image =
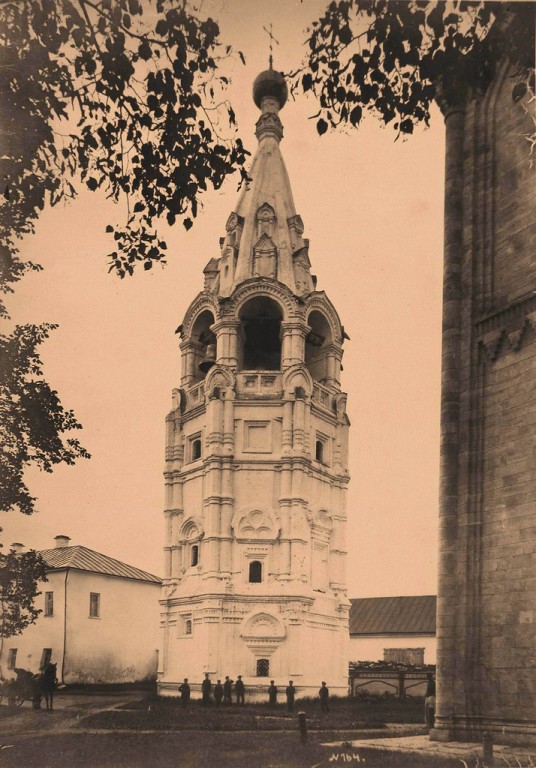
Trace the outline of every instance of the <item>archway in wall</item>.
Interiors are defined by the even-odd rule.
[[[194,322],[192,329],[191,338],[194,348],[194,377],[195,381],[200,381],[204,379],[208,371],[216,359],[216,338],[211,328],[215,321],[213,313],[208,309],[201,312]]]
[[[274,300],[263,296],[257,296],[245,303],[240,312],[239,316],[241,323],[239,366],[242,370],[281,370],[281,323],[283,316],[281,308]]]
[[[314,310],[309,314],[308,323],[310,330],[305,341],[305,363],[314,380],[321,382],[328,377],[327,362],[327,349],[332,341],[332,335],[331,328],[325,316],[319,310]]]

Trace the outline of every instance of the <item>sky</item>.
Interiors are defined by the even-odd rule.
[[[349,396],[351,480],[348,497],[348,588],[350,597],[436,593],[437,546],[444,129],[440,113],[435,110],[430,126],[403,142],[368,114],[359,129],[317,136],[314,115],[318,108],[312,97],[289,100],[280,115],[286,133],[281,145],[296,204],[310,242],[311,269],[337,309],[351,341],[345,341],[342,386]],[[168,265],[121,280],[107,271],[106,254],[112,249],[105,225],[123,221],[124,210],[99,194],[83,190],[74,202],[44,211],[35,234],[22,241],[21,257],[39,262],[45,270],[24,277],[8,305],[14,322],[52,322],[60,326],[40,348],[47,380],[60,394],[64,407],[73,409],[85,429],[76,435],[93,456],[71,467],[57,466],[51,474],[30,470],[26,477],[40,511],[31,517],[11,513],[0,518],[3,545],[19,540],[28,548],[48,549],[57,534],[160,576],[163,572],[164,520],[164,419],[171,407],[171,391],[180,381],[179,337],[174,334],[188,306],[203,286],[203,269],[210,258],[219,256],[218,242],[238,198],[237,177],[230,177],[221,190],[205,193],[195,226],[187,233],[180,225],[158,227],[169,247]],[[213,0],[202,7],[219,21],[222,39],[245,53],[246,67],[238,59],[229,67],[232,81],[228,91],[245,145],[255,150],[254,125],[259,114],[250,95],[254,78],[268,65],[269,41],[263,27],[273,24],[275,69],[294,70],[303,57],[306,27],[325,7],[319,0]]]

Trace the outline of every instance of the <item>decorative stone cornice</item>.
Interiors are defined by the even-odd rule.
[[[227,315],[233,314],[237,317],[241,307],[247,300],[253,296],[267,296],[275,299],[281,304],[284,314],[284,320],[288,320],[292,317],[301,317],[303,312],[295,297],[286,285],[270,278],[255,277],[250,278],[239,285],[229,300],[220,300],[219,310],[219,314],[222,318]]]
[[[255,133],[257,138],[259,141],[264,137],[270,135],[276,138],[279,143],[283,137],[284,133],[281,121],[276,113],[266,112],[260,116],[256,124],[256,129]]]

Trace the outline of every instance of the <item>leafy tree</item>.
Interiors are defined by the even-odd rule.
[[[47,581],[45,562],[40,554],[34,551],[17,554],[12,550],[7,555],[0,552],[0,638],[7,638],[21,633],[26,627],[35,622],[41,611],[33,606],[35,598],[40,593],[38,589],[38,582]]]
[[[304,67],[293,74],[293,90],[312,91],[320,102],[317,125],[318,133],[322,135],[331,127],[343,125],[358,126],[366,109],[375,114],[385,125],[390,124],[398,135],[411,134],[418,123],[429,123],[431,105],[435,98],[450,104],[470,93],[483,93],[490,82],[498,63],[507,56],[515,63],[516,73],[512,96],[517,102],[529,91],[534,97],[534,3],[477,2],[424,0],[399,1],[393,0],[341,0],[333,2],[309,30],[308,51]]]
[[[209,185],[218,188],[228,174],[238,171],[241,179],[246,178],[244,164],[247,154],[238,138],[233,141],[223,134],[235,125],[234,112],[222,93],[229,80],[218,72],[223,60],[232,54],[231,47],[220,44],[218,24],[194,11],[182,0],[67,0],[9,0],[0,4],[0,102],[2,111],[0,125],[0,291],[8,293],[27,270],[41,267],[20,259],[17,246],[19,238],[32,232],[43,207],[75,197],[80,185],[105,191],[113,201],[126,200],[126,218],[122,226],[107,226],[114,244],[109,267],[121,277],[132,273],[139,263],[146,269],[165,261],[166,243],[155,232],[156,219],[164,215],[171,226],[178,218],[188,230],[196,216],[199,198]],[[33,463],[48,472],[59,462],[73,463],[77,458],[89,456],[76,439],[64,439],[62,434],[81,427],[71,411],[64,410],[57,394],[44,379],[37,348],[55,326],[47,325],[16,327],[13,332],[0,338],[0,437],[1,509],[33,513],[35,500],[24,483],[24,469]],[[0,303],[0,316],[7,317],[5,306]]]
[[[57,394],[42,377],[42,367],[37,348],[55,326],[49,325],[27,325],[16,327],[12,334],[0,337],[0,442],[2,447],[0,454],[0,511],[18,510],[25,514],[32,514],[35,500],[31,495],[24,481],[24,469],[33,464],[48,472],[52,471],[53,465],[63,462],[71,465],[78,457],[90,457],[75,438],[62,439],[62,433],[81,428],[73,413],[63,409]]]
[[[156,218],[165,215],[170,225],[179,217],[188,230],[197,213],[198,199],[209,184],[218,189],[227,175],[238,170],[244,180],[246,153],[240,140],[225,140],[219,131],[223,113],[231,126],[235,123],[234,111],[226,101],[218,101],[228,80],[217,72],[222,60],[232,52],[220,43],[217,23],[194,12],[184,0],[157,0],[155,4],[138,0],[13,0],[0,6],[0,46],[3,58],[0,81],[4,115],[0,151],[4,199],[0,232],[4,281],[17,280],[26,268],[17,257],[14,238],[32,231],[36,219],[46,204],[54,205],[75,195],[78,178],[91,190],[102,189],[115,201],[124,196],[128,213],[123,227],[107,226],[116,241],[109,268],[124,277],[141,261],[146,269],[165,258],[166,243],[157,236],[154,226]]]

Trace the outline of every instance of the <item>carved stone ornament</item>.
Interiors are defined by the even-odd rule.
[[[304,229],[304,225],[300,215],[296,215],[290,218],[286,221],[290,229],[294,229],[299,236],[303,235]]]
[[[183,524],[179,532],[178,540],[182,543],[194,542],[200,539],[204,532],[201,520],[199,518],[189,517]]]
[[[245,542],[273,541],[279,536],[280,527],[279,522],[274,513],[270,511],[264,511],[256,509],[247,511],[237,511],[234,515],[232,521],[232,526],[235,536],[238,541]]]
[[[274,135],[278,140],[282,139],[284,134],[283,130],[283,126],[280,119],[276,114],[267,112],[261,115],[256,124],[256,137],[260,140],[263,135],[270,134]]]
[[[282,377],[282,384],[285,395],[288,397],[294,396],[296,388],[302,388],[306,397],[311,397],[313,390],[313,380],[310,373],[304,364],[298,363],[285,370]]]
[[[260,238],[265,234],[272,238],[274,233],[276,218],[275,212],[271,205],[265,203],[260,206],[256,214],[256,219],[257,237]]]
[[[216,386],[222,390],[229,389],[234,389],[235,385],[235,375],[230,369],[215,365],[209,370],[209,371],[205,379],[205,392],[212,393]]]
[[[248,617],[244,620],[241,630],[241,636],[246,639],[261,641],[272,640],[279,640],[284,638],[286,634],[284,623],[279,618],[272,614],[267,612],[259,612]]]
[[[253,250],[253,271],[256,276],[273,278],[277,278],[277,249],[273,241],[269,235],[264,233],[256,243]]]
[[[225,227],[227,232],[232,232],[238,225],[243,223],[243,218],[239,216],[233,211],[228,218]]]

